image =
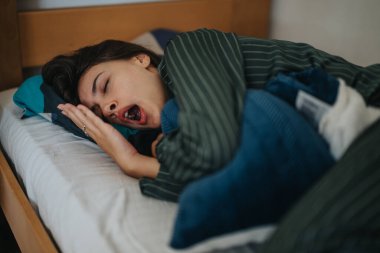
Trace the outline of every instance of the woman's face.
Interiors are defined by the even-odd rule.
[[[166,100],[165,90],[163,84],[156,68],[151,65],[149,55],[141,54],[128,60],[120,60],[110,61],[98,64],[88,69],[79,80],[78,91],[81,103],[88,107],[99,116],[104,117],[111,123],[121,124],[132,128],[139,129],[156,128],[160,126],[160,115]]]

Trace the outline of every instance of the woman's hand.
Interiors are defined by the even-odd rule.
[[[156,151],[156,147],[157,145],[163,137],[164,136],[163,133],[160,133],[154,141],[152,142],[151,146],[151,150],[153,157],[157,158]]]
[[[140,177],[149,177],[153,178],[157,175],[159,168],[159,164],[157,160],[153,158],[139,154],[135,148],[111,125],[105,122],[86,107],[82,105],[75,106],[71,104],[61,104],[57,107],[62,111],[62,113],[69,118],[101,147],[105,152],[109,154],[128,175],[139,178]]]

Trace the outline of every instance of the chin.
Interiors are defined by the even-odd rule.
[[[146,125],[147,128],[153,129],[161,127],[161,120],[160,115],[155,115],[148,118],[148,121]]]

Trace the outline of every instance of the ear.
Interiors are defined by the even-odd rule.
[[[150,65],[151,61],[150,57],[146,54],[141,53],[141,54],[136,55],[134,58],[136,63],[146,68],[148,68]]]

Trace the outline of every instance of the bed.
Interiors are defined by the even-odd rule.
[[[108,38],[127,40],[132,40],[153,29],[164,28],[176,31],[186,31],[204,27],[260,37],[267,37],[269,26],[270,0],[196,0],[166,1],[104,6],[17,12],[16,0],[7,0],[0,3],[0,29],[2,33],[0,40],[0,92],[1,148],[0,161],[0,204],[20,248],[22,252],[36,252],[41,253],[68,252],[175,252],[167,244],[177,206],[175,204],[148,198],[140,194],[137,181],[124,175],[111,159],[93,143],[75,136],[38,116],[23,120],[19,120],[20,109],[13,104],[12,97],[17,88],[28,75],[55,55],[68,52],[85,45],[92,44]],[[272,226],[244,231],[208,241],[183,252],[206,252],[253,240],[260,242],[273,230]]]

